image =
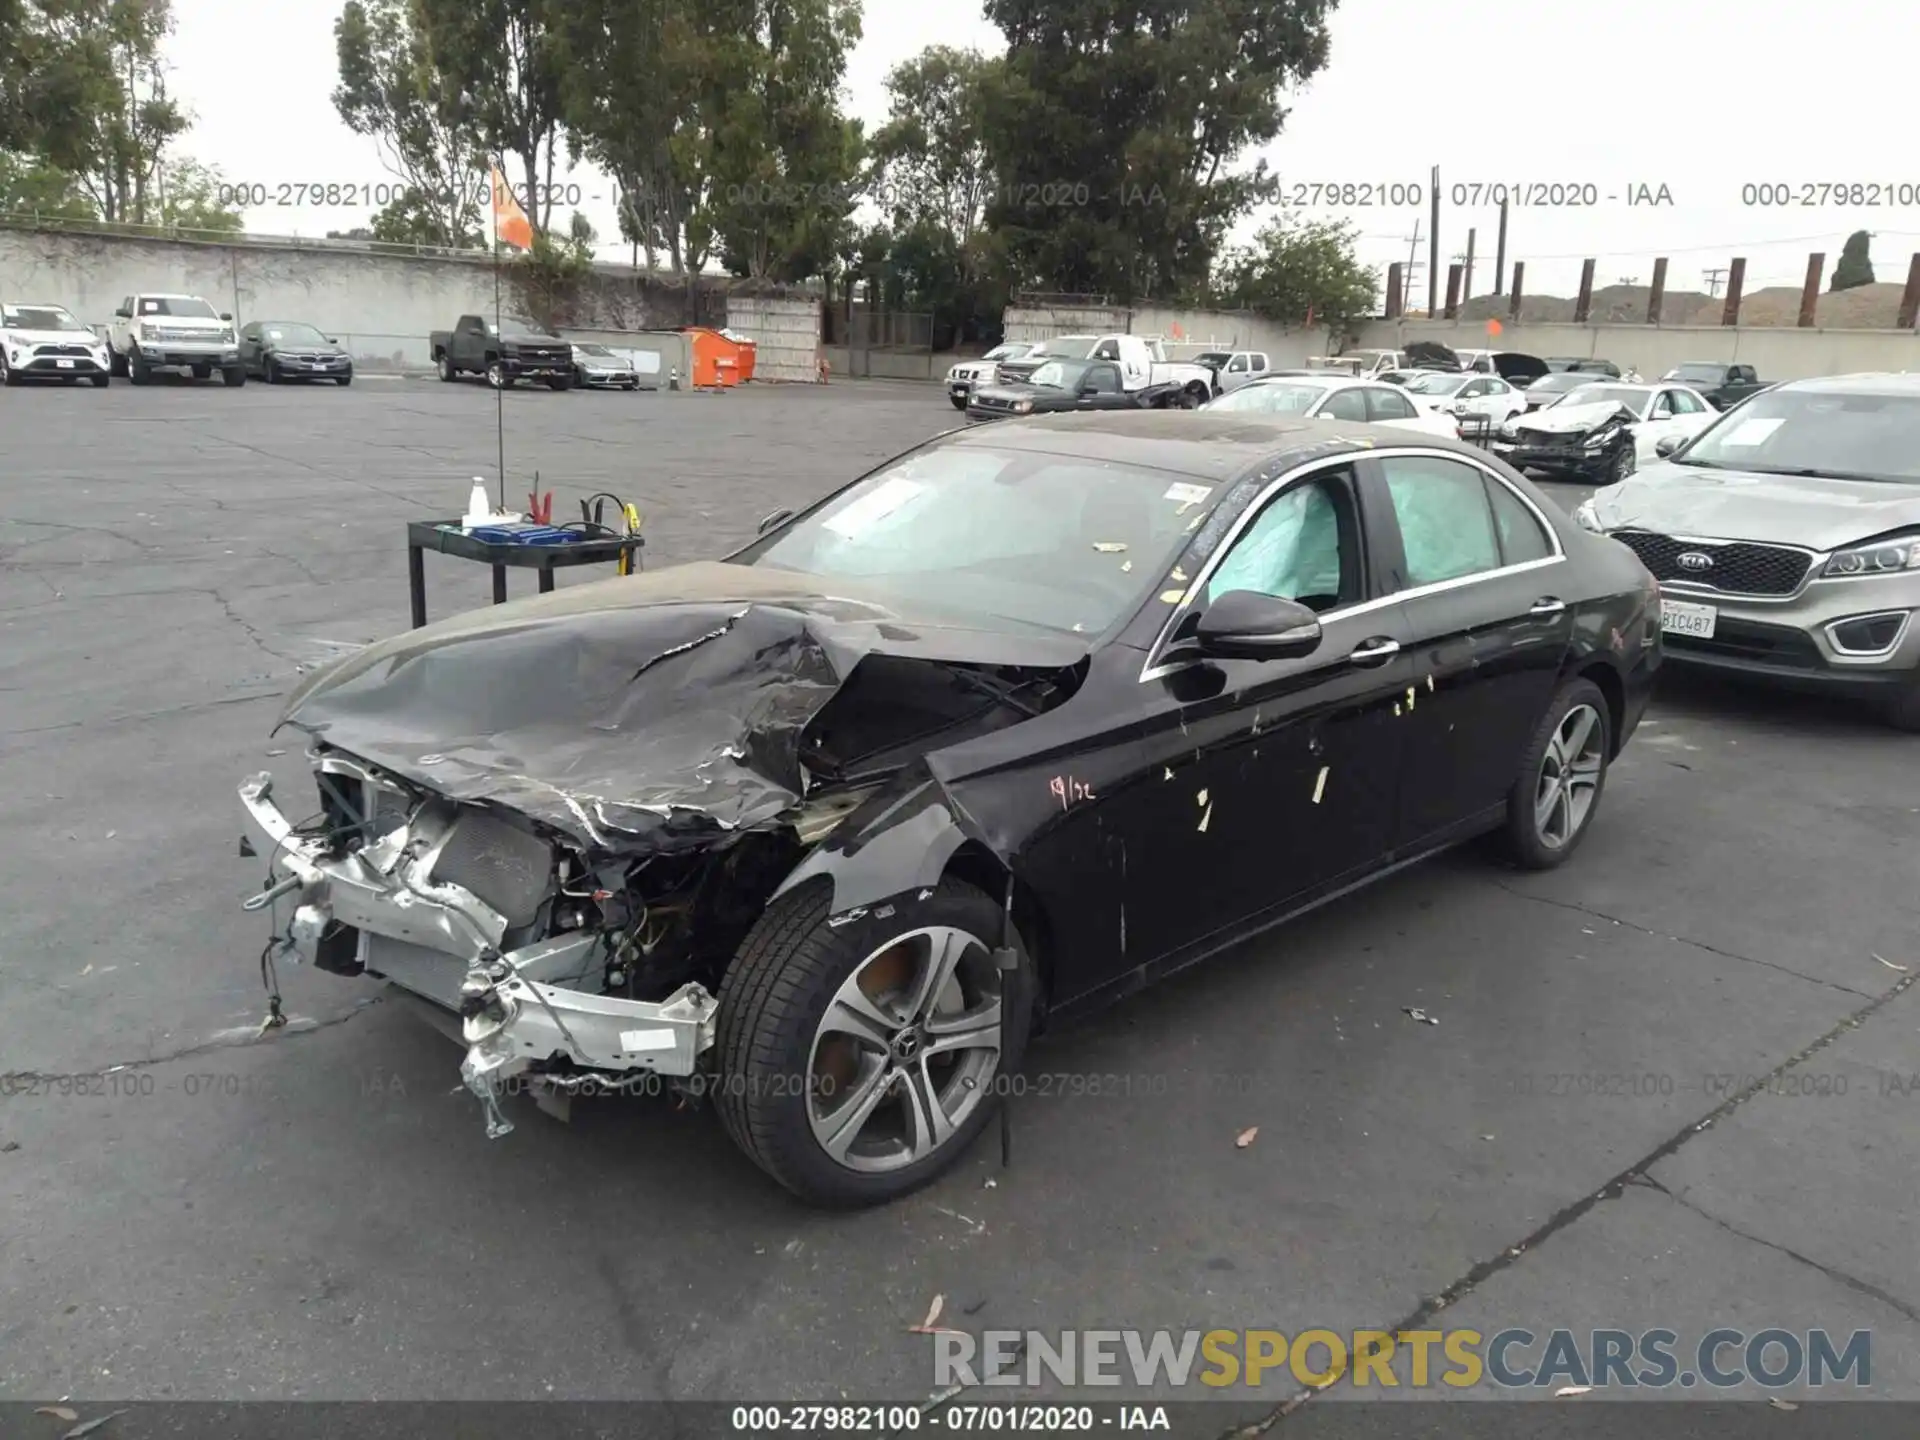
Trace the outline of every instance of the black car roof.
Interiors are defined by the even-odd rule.
[[[1217,482],[1240,475],[1254,466],[1356,453],[1387,445],[1445,449],[1484,459],[1483,450],[1436,435],[1411,435],[1406,429],[1318,419],[1170,409],[1057,414],[1005,421],[948,433],[939,443],[1074,457],[1099,462],[1140,466]]]

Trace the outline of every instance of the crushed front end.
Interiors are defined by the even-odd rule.
[[[693,942],[695,916],[718,947],[743,932],[751,917],[725,914],[725,886],[708,886],[712,869],[737,870],[754,846],[723,858],[693,855],[589,868],[563,837],[508,811],[446,800],[348,756],[310,751],[320,792],[320,811],[297,824],[279,807],[270,775],[258,774],[239,786],[252,846],[268,863],[269,876],[245,908],[275,912],[277,955],[341,975],[375,975],[461,1018],[468,1051],[462,1077],[487,1106],[489,1134],[509,1131],[497,1102],[505,1080],[528,1071],[562,1090],[617,1087],[636,1072],[680,1079],[694,1075],[713,1040],[715,996],[697,976],[709,970]]]

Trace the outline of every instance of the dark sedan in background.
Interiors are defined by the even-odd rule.
[[[354,375],[350,354],[333,339],[312,326],[300,322],[262,321],[247,324],[239,331],[238,344],[242,367],[248,374],[276,384],[291,380],[329,380],[343,387],[350,384]]]
[[[989,1122],[1035,1026],[1101,1005],[1466,838],[1499,831],[1514,862],[1538,870],[1562,864],[1592,827],[1613,761],[1641,718],[1661,654],[1656,585],[1627,548],[1577,527],[1517,474],[1467,445],[1378,426],[1203,412],[1061,415],[951,431],[881,465],[727,557],[492,606],[372,645],[302,682],[281,722],[312,739],[323,815],[296,831],[262,772],[240,788],[270,886],[295,915],[286,944],[339,975],[379,974],[465,1020],[463,1077],[495,1137],[508,1131],[503,1090],[662,1081],[712,1096],[729,1135],[767,1174],[816,1205],[867,1206],[908,1193],[951,1169]]]

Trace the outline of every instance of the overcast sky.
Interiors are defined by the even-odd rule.
[[[1669,255],[1669,288],[1702,288],[1702,272],[1744,254],[1748,289],[1801,282],[1808,250],[1825,249],[1830,269],[1846,233],[1871,230],[1877,279],[1901,282],[1920,236],[1920,167],[1896,103],[1914,88],[1911,46],[1893,35],[1886,6],[1794,3],[1775,14],[1744,0],[1617,0],[1609,5],[1447,6],[1427,0],[1345,0],[1334,17],[1329,67],[1291,102],[1291,119],[1266,157],[1286,183],[1425,185],[1434,164],[1442,168],[1442,269],[1477,228],[1475,292],[1490,289],[1497,209],[1453,204],[1477,186],[1553,187],[1599,199],[1589,208],[1511,207],[1508,258],[1527,261],[1529,291],[1573,294],[1582,255],[1598,255],[1597,283],[1649,278],[1653,256]],[[184,149],[234,181],[368,184],[387,180],[374,147],[342,127],[328,99],[336,77],[332,28],[341,0],[174,0],[179,28],[169,47],[176,92],[198,118]],[[998,33],[980,18],[977,0],[867,0],[863,39],[849,66],[847,104],[869,122],[884,116],[886,71],[931,43],[998,48]],[[1424,205],[1317,211],[1354,222],[1368,264],[1407,259],[1416,218],[1422,223],[1417,259],[1426,261]],[[271,206],[246,213],[252,231],[314,235],[364,222],[371,212]],[[581,207],[604,236],[616,234],[608,182],[580,170]],[[1882,188],[1877,208],[1797,192],[1820,185]],[[1791,205],[1744,204],[1743,185],[1779,186]],[[1641,186],[1670,193],[1671,204],[1629,206]],[[1424,271],[1413,303],[1424,304]]]

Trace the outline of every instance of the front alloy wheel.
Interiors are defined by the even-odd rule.
[[[796,892],[769,908],[745,943],[723,981],[717,1042],[717,1107],[728,1133],[753,1160],[796,1195],[819,1206],[846,1207],[883,1203],[920,1187],[951,1167],[988,1121],[999,1090],[995,1080],[1015,1067],[1027,1035],[1032,989],[1024,956],[1015,985],[1005,988],[991,948],[1003,922],[1001,906],[972,886],[948,880],[921,900],[906,900],[830,924],[830,896],[819,889]],[[1003,1066],[1003,1033],[1012,1056]]]
[[[502,361],[495,360],[489,363],[486,370],[486,377],[489,385],[497,390],[506,389],[513,383]]]
[[[1619,448],[1612,462],[1609,472],[1609,483],[1617,484],[1629,478],[1637,469],[1637,455],[1635,446],[1631,443],[1626,443]]]
[[[814,1137],[829,1157],[852,1171],[881,1172],[904,1168],[932,1156],[948,1143],[987,1094],[984,1085],[997,1066],[1002,1008],[990,948],[977,936],[949,926],[937,926],[900,936],[866,958],[842,984],[816,1028],[808,1070],[808,1116]]]
[[[1587,831],[1601,797],[1612,751],[1609,709],[1604,696],[1593,682],[1580,678],[1561,689],[1536,730],[1508,799],[1507,842],[1513,858],[1526,869],[1549,869],[1565,861]]]

